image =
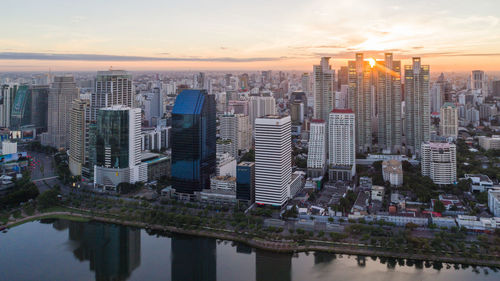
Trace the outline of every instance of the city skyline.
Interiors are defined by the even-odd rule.
[[[8,12],[0,20],[2,26],[10,26],[0,31],[0,71],[13,71],[44,70],[67,71],[115,68],[134,70],[255,70],[259,69],[310,70],[320,56],[331,56],[334,69],[344,64],[358,52],[363,52],[368,57],[383,59],[383,52],[390,52],[405,65],[409,63],[412,56],[423,57],[436,71],[499,70],[500,53],[497,47],[500,43],[500,3],[493,1],[472,2],[458,1],[452,6],[445,2],[427,1],[416,2],[387,0],[371,1],[332,1],[317,0],[305,2],[294,1],[253,4],[191,1],[181,3],[173,2],[149,1],[145,3],[121,3],[118,9],[115,0],[104,3],[88,1],[71,5],[57,1],[20,3],[8,0],[3,6]]]

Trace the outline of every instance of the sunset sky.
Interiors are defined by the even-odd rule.
[[[379,58],[385,50],[393,52],[396,59],[402,59],[406,63],[411,56],[422,56],[424,64],[430,64],[433,70],[446,71],[462,71],[474,69],[500,70],[500,1],[496,0],[432,0],[374,0],[370,1],[352,0],[221,1],[217,0],[149,1],[101,1],[94,0],[80,1],[1,0],[2,14],[0,18],[0,71],[45,70],[92,70],[112,67],[130,70],[251,70],[266,69],[311,70],[321,56],[332,56],[335,69],[345,64],[346,59],[354,59],[354,52],[363,51]]]

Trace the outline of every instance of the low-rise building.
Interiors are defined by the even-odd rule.
[[[480,136],[478,138],[478,142],[480,147],[486,150],[495,149],[500,149],[500,135],[493,135],[492,137]]]
[[[385,193],[385,189],[384,186],[381,186],[373,185],[371,189],[371,200],[374,201],[382,201],[384,197]]]
[[[299,192],[303,189],[305,183],[304,179],[305,173],[299,171],[295,171],[292,175],[292,179],[290,185],[290,197],[292,197],[292,198]]]
[[[236,177],[236,169],[237,163],[235,159],[228,153],[217,153],[216,158],[216,176],[229,176]]]
[[[486,175],[480,174],[465,174],[464,176],[466,180],[471,180],[471,190],[472,192],[476,191],[481,192],[485,191],[485,190],[493,188],[493,183],[490,178]]]
[[[211,190],[223,190],[236,191],[236,179],[235,177],[227,176],[216,176],[211,178],[210,183],[211,181]]]
[[[390,182],[391,186],[393,186],[398,187],[403,185],[403,173],[402,164],[400,161],[396,160],[387,160],[382,162],[382,168],[383,178],[385,182]]]

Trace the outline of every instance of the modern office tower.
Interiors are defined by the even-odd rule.
[[[430,104],[431,110],[431,112],[439,112],[444,102],[445,90],[445,83],[442,83],[438,81],[437,82],[433,84],[430,92],[431,98]]]
[[[469,88],[474,91],[476,91],[486,97],[487,96],[489,95],[488,88],[488,84],[487,77],[484,72],[485,71],[479,70],[473,70],[470,75],[469,79],[470,83]]]
[[[341,66],[338,73],[337,87],[337,91],[341,91],[341,87],[344,85],[348,85],[348,75],[349,73],[348,68],[349,70],[348,66]]]
[[[147,163],[141,163],[141,109],[126,107],[122,105],[116,105],[112,107],[103,108],[98,111],[96,129],[95,151],[94,182],[94,187],[101,187],[104,189],[115,189],[118,184],[125,182],[130,183],[143,182],[147,182]]]
[[[213,95],[208,95],[207,90],[184,90],[177,96],[172,113],[172,186],[181,198],[185,199],[195,192],[210,188],[210,179],[211,175],[215,174],[216,166],[216,117],[215,100]]]
[[[327,129],[325,121],[320,119],[313,119],[310,124],[309,142],[307,164],[307,172],[308,176],[314,178],[319,177],[324,175],[326,170],[326,162],[327,152],[326,147]]]
[[[237,200],[245,202],[251,205],[255,200],[255,162],[242,162],[237,165],[237,171],[236,180],[237,178],[236,196]]]
[[[238,118],[233,114],[226,114],[220,116],[220,138],[231,141],[230,147],[228,152],[233,158],[238,159],[239,136],[238,131]]]
[[[57,148],[69,148],[69,143],[70,113],[73,100],[78,98],[78,90],[73,76],[55,76],[54,81],[51,85],[48,100],[48,128],[47,132],[42,134],[41,140],[43,145],[51,146]]]
[[[492,92],[493,96],[498,97],[500,97],[500,80],[497,80],[492,82]]]
[[[313,65],[313,74],[314,78],[313,89],[315,101],[314,108],[314,119],[320,119],[327,120],[329,112],[334,108],[335,94],[335,71],[331,69],[331,67],[329,63],[330,57],[322,57],[319,65]]]
[[[158,120],[162,118],[164,113],[163,106],[163,101],[161,92],[159,88],[154,88],[151,93],[147,94],[144,103],[144,108],[145,118],[148,122],[150,126],[156,126]]]
[[[127,107],[134,107],[134,99],[132,83],[132,76],[125,71],[121,70],[111,70],[107,71],[98,71],[95,84],[95,90],[91,96],[91,121],[95,121],[100,108],[110,107],[116,105],[123,105]]]
[[[19,130],[23,126],[29,125],[31,122],[31,92],[28,85],[19,86],[14,99],[11,107],[10,126],[9,128],[12,130]]]
[[[456,144],[431,142],[422,143],[421,154],[421,170],[423,176],[429,176],[435,184],[453,184],[456,180],[457,173],[456,156]]]
[[[354,112],[350,109],[334,109],[329,116],[329,127],[328,131],[329,135],[328,141],[329,149],[329,180],[350,180],[355,174],[356,169],[355,165],[356,157],[356,139],[355,128],[356,120]]]
[[[37,85],[35,86],[31,86],[31,121],[30,123],[35,126],[37,132],[43,132],[47,131],[48,103],[48,97],[50,90],[50,85]]]
[[[11,114],[10,116],[12,104],[14,100],[18,87],[18,85],[7,85],[5,84],[0,86],[0,127],[2,127],[9,128],[10,126]]]
[[[251,148],[252,142],[251,126],[250,125],[248,116],[243,114],[234,114],[237,118],[238,122],[238,150],[248,150]]]
[[[249,120],[252,127],[254,127],[255,119],[263,116],[272,115],[276,114],[276,100],[272,97],[268,97],[252,96],[249,100],[248,108],[249,112]]]
[[[418,155],[420,155],[419,150],[423,142],[429,141],[430,137],[430,109],[429,86],[429,65],[421,65],[421,59],[415,56],[412,60],[412,65],[405,65],[405,96],[406,116],[405,120],[406,124],[405,134],[406,140],[406,147]]]
[[[447,102],[441,107],[440,112],[440,135],[446,137],[451,137],[456,139],[458,135],[458,114],[457,107],[452,103]]]
[[[392,53],[385,53],[385,61],[377,61],[374,66],[377,72],[378,83],[377,84],[377,103],[376,107],[378,119],[378,147],[381,149],[392,152],[400,151],[401,147],[401,138],[402,134],[401,129],[401,65],[400,61],[394,61]]]
[[[294,101],[290,103],[290,112],[291,120],[294,125],[298,125],[303,124],[304,120],[305,107],[303,103],[302,102],[298,102]]]
[[[290,195],[289,184],[290,186],[292,172],[291,165],[291,120],[289,116],[283,117],[269,115],[255,120],[255,201],[257,204],[277,206],[283,206],[287,201]]]
[[[372,146],[372,123],[373,111],[372,102],[375,90],[376,72],[373,71],[369,61],[365,61],[362,53],[357,53],[355,61],[348,61],[348,72],[349,89],[348,93],[349,99],[348,107],[352,109],[356,117],[356,134],[355,138],[357,151],[365,152],[371,150]]]
[[[70,114],[70,136],[69,151],[69,168],[71,172],[74,176],[82,174],[82,168],[87,161],[86,156],[86,135],[87,130],[86,125],[86,113],[88,109],[89,105],[89,100],[76,99],[72,102],[72,106]]]
[[[305,92],[307,96],[312,93],[311,88],[311,84],[310,77],[309,73],[303,73],[301,79],[301,81],[302,91]]]
[[[207,89],[207,81],[208,83],[205,73],[201,72],[199,72],[199,73],[195,75],[194,80],[194,84],[193,88],[200,89]]]

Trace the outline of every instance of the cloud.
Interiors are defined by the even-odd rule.
[[[211,62],[252,62],[275,61],[287,59],[291,57],[248,57],[244,58],[228,57],[158,57],[136,56],[107,55],[95,54],[68,54],[46,53],[16,52],[0,52],[0,60],[31,60],[54,61],[188,61]],[[161,53],[165,55],[169,53]]]

